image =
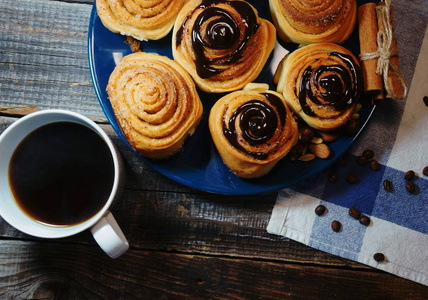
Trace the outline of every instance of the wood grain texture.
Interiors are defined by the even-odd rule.
[[[92,5],[56,1],[40,0],[36,1],[26,0],[1,0],[0,5],[0,17],[2,21],[0,25],[0,83],[0,106],[32,106],[39,109],[56,108],[61,108],[79,112],[97,120],[106,121],[105,117],[95,95],[90,75],[87,51],[87,36],[91,9]]]
[[[362,270],[358,272],[339,268],[322,268],[315,266],[304,266],[297,264],[285,264],[269,261],[197,255],[191,255],[173,252],[143,251],[131,250],[117,260],[108,260],[98,247],[85,247],[66,243],[1,241],[0,246],[0,269],[2,276],[0,283],[0,298],[5,299],[15,298],[26,299],[190,299],[283,299],[287,297],[293,299],[372,299],[374,290],[381,299],[416,299],[425,296],[426,289],[419,285],[394,276],[371,270]]]

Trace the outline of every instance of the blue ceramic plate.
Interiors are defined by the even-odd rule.
[[[113,33],[104,27],[97,14],[95,2],[91,14],[88,35],[88,51],[90,70],[96,94],[103,110],[108,120],[118,135],[140,159],[157,171],[167,177],[184,185],[200,190],[213,193],[235,195],[244,195],[264,193],[279,190],[299,182],[325,169],[335,160],[344,154],[361,131],[352,136],[344,136],[329,145],[333,154],[330,158],[325,160],[317,159],[308,162],[294,161],[284,157],[269,174],[259,179],[245,180],[237,177],[224,165],[211,139],[208,127],[208,117],[210,109],[216,100],[220,98],[223,94],[211,94],[200,92],[200,97],[204,107],[203,119],[196,131],[185,143],[181,151],[170,159],[159,161],[152,161],[137,154],[127,142],[116,120],[107,96],[106,88],[110,74],[122,57],[131,53],[130,47],[126,43],[126,38],[118,34]],[[255,82],[268,83],[273,91],[277,87],[272,83],[273,73],[279,61],[286,53],[295,49],[296,45],[284,44],[278,44],[262,72]],[[158,41],[143,42],[142,47],[144,52],[153,52],[172,58],[171,41],[171,34]],[[264,0],[249,1],[258,11],[260,17],[271,20],[268,5]],[[344,46],[357,55],[359,47],[357,34],[355,31]],[[374,107],[366,105],[360,112],[361,130],[369,119]]]

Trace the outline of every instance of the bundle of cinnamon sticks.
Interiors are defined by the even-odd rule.
[[[364,82],[364,91],[372,100],[373,104],[382,99],[402,99],[406,97],[407,91],[407,87],[402,74],[399,68],[399,58],[397,46],[393,28],[393,8],[389,6],[391,1],[388,0],[377,3],[368,3],[359,7],[358,12],[358,17],[360,48],[360,58]]]

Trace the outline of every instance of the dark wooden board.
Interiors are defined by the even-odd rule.
[[[283,299],[287,297],[293,299],[372,299],[374,291],[379,299],[417,299],[426,296],[426,288],[391,275],[371,270],[351,270],[343,268],[322,268],[315,265],[287,264],[263,260],[241,259],[232,259],[228,257],[184,254],[172,251],[140,251],[132,250],[117,260],[109,260],[95,247],[86,247],[66,243],[1,241],[0,246],[0,256],[2,275],[0,283],[0,298],[5,299],[16,297],[20,299],[246,299]]]

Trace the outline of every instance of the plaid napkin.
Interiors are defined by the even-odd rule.
[[[284,236],[312,247],[344,258],[359,262],[423,284],[428,286],[428,176],[423,175],[422,170],[428,163],[428,104],[424,103],[423,98],[428,95],[428,30],[426,33],[428,3],[424,1],[412,1],[413,8],[405,7],[407,1],[395,1],[395,30],[400,52],[400,64],[410,89],[406,101],[385,100],[377,106],[368,125],[349,151],[346,164],[340,161],[335,162],[327,172],[321,173],[300,184],[279,192],[267,229],[269,233]],[[357,158],[366,149],[372,149],[375,154],[374,158],[380,163],[380,170],[374,172],[368,165],[362,166],[357,163]],[[348,214],[351,207],[358,209],[364,215],[371,219],[367,227]],[[405,172],[412,170],[417,174],[412,181],[416,187],[413,195],[406,190]],[[357,176],[357,183],[349,183],[346,179],[346,175],[351,172]],[[314,212],[318,205],[323,205],[327,208],[323,215],[319,216]],[[337,232],[332,229],[332,221],[340,221],[341,229]],[[337,174],[338,181],[333,183],[328,180],[328,174]],[[392,189],[388,192],[382,183],[386,180],[392,183]],[[373,257],[377,253],[382,253],[385,259],[380,262]]]

